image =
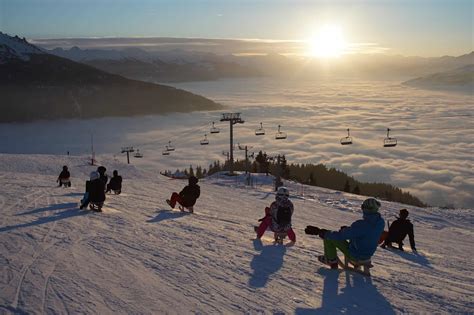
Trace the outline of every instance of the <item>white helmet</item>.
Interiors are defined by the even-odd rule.
[[[289,197],[289,192],[288,188],[284,187],[285,186],[280,186],[277,191],[277,196],[282,196]]]
[[[96,171],[94,171],[90,173],[90,180],[92,181],[97,179],[100,178],[100,174]]]

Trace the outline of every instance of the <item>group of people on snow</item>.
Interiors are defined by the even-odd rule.
[[[99,166],[96,171],[90,172],[90,180],[86,181],[86,188],[84,196],[81,202],[80,210],[88,206],[95,211],[100,212],[106,198],[106,193],[113,191],[116,194],[120,194],[122,186],[122,177],[119,175],[117,170],[113,170],[113,176],[108,184],[108,176],[106,173],[106,168],[103,166]]]
[[[368,198],[361,204],[362,219],[355,221],[349,226],[342,226],[337,232],[309,225],[305,229],[305,233],[309,235],[316,235],[323,239],[324,249],[324,255],[319,255],[318,260],[334,269],[338,268],[337,248],[339,249],[349,261],[354,262],[369,261],[380,243],[382,248],[394,248],[391,243],[396,243],[399,250],[403,250],[403,240],[408,236],[412,251],[416,253],[413,225],[408,218],[409,213],[407,209],[401,209],[398,218],[390,225],[388,231],[384,231],[385,222],[379,212],[381,203],[374,198]],[[259,220],[260,224],[255,230],[257,239],[261,238],[267,229],[277,234],[287,236],[292,243],[296,243],[296,235],[292,227],[291,221],[294,210],[294,206],[289,198],[290,194],[288,188],[281,186],[277,190],[275,199],[270,206],[265,208],[265,216]],[[113,170],[113,176],[108,184],[108,178],[105,166],[99,166],[96,171],[90,172],[90,180],[86,181],[86,191],[80,205],[81,210],[91,204],[91,210],[100,211],[106,198],[106,193],[113,191],[116,194],[120,194],[122,186],[122,179],[117,170]],[[174,191],[166,202],[172,209],[178,204],[181,211],[187,210],[192,213],[195,204],[200,195],[200,188],[197,177],[191,175],[188,179],[188,184],[178,193]],[[64,185],[70,187],[70,174],[66,165],[58,178],[59,186]]]
[[[349,226],[342,226],[339,231],[332,231],[309,225],[305,229],[305,233],[309,235],[316,235],[323,239],[324,249],[324,255],[319,255],[318,260],[334,269],[338,268],[337,248],[343,253],[346,259],[353,264],[360,262],[368,262],[371,258],[380,243],[382,248],[393,248],[392,243],[398,243],[398,249],[403,251],[403,241],[408,234],[412,251],[416,253],[413,228],[413,224],[407,219],[409,212],[405,209],[400,210],[399,217],[389,227],[388,232],[384,230],[385,223],[379,212],[381,203],[374,198],[368,198],[361,204],[362,214],[362,219],[355,221]],[[291,219],[294,209],[293,203],[289,200],[289,190],[285,187],[279,187],[276,194],[275,199],[270,206],[265,209],[265,216],[258,221],[262,222],[255,229],[257,239],[261,238],[267,229],[275,233],[275,241],[277,234],[286,234],[292,243],[296,242],[296,236],[291,225]]]
[[[117,170],[113,170],[113,176],[109,181],[105,166],[99,166],[96,171],[91,172],[89,178],[85,184],[85,192],[81,202],[80,209],[86,208],[90,206],[92,210],[100,212],[106,197],[106,193],[113,191],[116,194],[120,194],[122,187],[122,177],[119,175]],[[60,188],[63,184],[66,187],[71,187],[70,174],[67,166],[63,166],[63,169],[58,177],[57,181]]]

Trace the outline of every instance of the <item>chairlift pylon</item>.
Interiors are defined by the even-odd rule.
[[[387,136],[384,140],[384,142],[383,146],[386,147],[395,147],[397,144],[397,139],[389,136],[390,128],[387,128]]]
[[[143,158],[143,154],[139,152],[139,149],[137,149],[134,155],[135,158]]]
[[[200,141],[200,144],[203,145],[208,145],[209,143],[209,142],[207,138],[207,134],[206,133],[204,139]]]
[[[166,145],[166,150],[169,151],[174,151],[175,149],[175,147],[171,144],[171,140],[170,142],[169,140],[168,145]]]
[[[287,134],[285,132],[281,132],[281,125],[278,125],[278,131],[275,136],[275,139],[278,140],[285,139],[287,138]]]
[[[255,135],[259,136],[261,135],[265,135],[265,130],[263,128],[262,122],[260,122],[260,127],[255,130]]]
[[[215,128],[215,124],[216,123],[212,122],[212,126],[210,130],[210,133],[213,134],[220,133],[220,131],[216,126]]]
[[[348,145],[352,144],[352,139],[350,135],[350,130],[348,127],[347,132],[347,137],[341,138],[340,142],[342,146],[343,145]]]

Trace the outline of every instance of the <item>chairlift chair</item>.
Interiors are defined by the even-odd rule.
[[[260,127],[255,130],[255,135],[259,136],[261,135],[265,135],[265,130],[263,128],[262,122],[260,122]]]
[[[139,151],[139,149],[137,149],[135,154],[134,155],[135,158],[143,158],[143,153],[142,155]]]
[[[170,156],[170,150],[169,152],[166,148],[166,150],[162,151],[162,155],[168,156],[169,154]]]
[[[208,145],[209,143],[209,142],[207,138],[207,134],[206,133],[204,139],[200,141],[200,144],[203,145]]]
[[[167,147],[166,145],[166,150],[169,151],[174,151],[175,149],[175,148],[171,143],[171,141],[169,141]]]
[[[387,136],[384,140],[384,147],[395,147],[397,144],[397,139],[389,136],[390,128],[387,128]]]
[[[275,139],[279,140],[284,139],[288,138],[287,137],[287,134],[285,132],[281,132],[281,125],[278,125],[278,131],[275,136]]]
[[[216,123],[212,122],[212,126],[210,130],[210,133],[213,134],[220,133],[220,131],[216,126],[215,128],[215,124]]]
[[[347,133],[348,133],[347,137],[341,138],[340,142],[342,146],[343,145],[348,145],[352,144],[352,138],[350,136],[350,129],[347,129]]]

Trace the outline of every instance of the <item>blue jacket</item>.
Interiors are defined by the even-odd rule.
[[[325,234],[325,239],[332,240],[349,240],[349,252],[350,256],[358,260],[362,260],[369,259],[375,252],[377,248],[379,239],[384,229],[385,223],[380,214],[378,213],[363,213],[363,219],[355,221],[352,225],[337,232],[329,231]]]

